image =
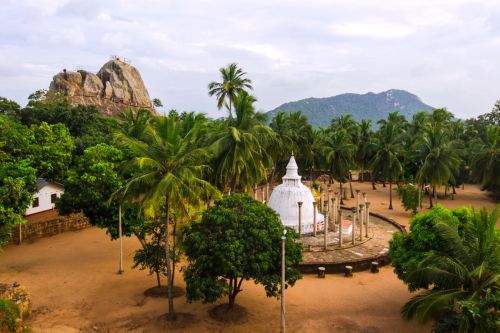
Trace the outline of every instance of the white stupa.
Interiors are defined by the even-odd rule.
[[[302,202],[301,214],[302,216],[302,234],[311,234],[313,231],[313,212],[314,208],[313,203],[315,200],[310,190],[301,181],[301,177],[298,173],[298,167],[293,154],[286,168],[286,175],[282,178],[283,183],[275,188],[272,193],[269,200],[269,206],[279,214],[283,225],[291,227],[298,231],[299,227],[299,211],[298,202]],[[316,213],[317,231],[323,230],[324,224],[324,216],[317,211]]]

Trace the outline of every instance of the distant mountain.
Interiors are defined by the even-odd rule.
[[[310,98],[283,104],[267,113],[269,121],[280,111],[287,112],[301,111],[308,118],[310,123],[315,127],[325,127],[329,125],[332,119],[345,114],[351,114],[355,120],[370,119],[374,125],[378,120],[387,118],[389,112],[397,111],[408,119],[411,119],[414,113],[418,111],[432,111],[434,108],[422,102],[419,97],[403,90],[392,89],[387,91],[375,94],[371,92],[364,94],[347,93],[325,98]]]

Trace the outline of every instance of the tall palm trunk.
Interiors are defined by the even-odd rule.
[[[166,236],[165,245],[166,263],[167,283],[168,305],[168,315],[171,319],[175,319],[176,317],[174,309],[173,297],[172,292],[172,275],[170,258],[169,239],[170,235],[169,230],[169,198],[167,194],[165,198],[166,209],[165,207],[166,217]]]
[[[429,207],[430,209],[433,208],[432,193],[433,192],[429,189],[428,188],[429,200],[430,205]]]
[[[354,194],[352,186],[352,175],[350,171],[349,174],[349,181],[351,196],[351,198],[354,198]]]
[[[342,181],[338,182],[340,183],[340,204],[342,205],[344,204],[343,199],[343,185]]]
[[[389,209],[391,210],[393,209],[392,200],[392,181],[389,181],[389,188],[390,200]]]

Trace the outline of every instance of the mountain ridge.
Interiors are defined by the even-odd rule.
[[[364,94],[350,93],[345,93],[329,97],[319,98],[313,97],[285,103],[272,110],[267,111],[268,119],[272,119],[279,111],[288,112],[301,111],[308,119],[311,124],[315,127],[324,127],[328,126],[333,118],[337,118],[344,114],[352,114],[353,118],[358,121],[362,119],[370,119],[375,124],[378,120],[387,118],[389,112],[397,111],[409,120],[418,111],[432,111],[434,107],[427,105],[417,96],[407,91],[398,89],[391,89],[378,93],[369,92]]]

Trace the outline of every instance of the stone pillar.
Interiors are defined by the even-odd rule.
[[[339,214],[339,247],[342,248],[343,242],[342,228],[343,214],[342,210],[340,210]]]
[[[337,207],[337,198],[334,197],[333,200],[333,225],[335,226],[337,223],[338,208]]]
[[[362,204],[358,206],[359,225],[360,231],[360,235],[359,240],[362,241],[363,239],[363,233],[364,215],[364,204]]]
[[[313,236],[316,237],[317,227],[317,210],[316,212],[317,206],[316,208],[317,204],[316,201],[313,201]]]
[[[352,235],[351,233],[352,242],[353,246],[355,243],[355,239],[356,225],[357,207],[356,207],[352,209],[353,214],[352,227]]]
[[[267,202],[267,197],[265,195],[265,189],[263,185],[261,189],[262,198],[262,202],[265,203]]]
[[[253,189],[254,199],[255,200],[257,200],[257,185],[254,185]]]
[[[298,225],[299,238],[301,238],[302,230],[302,206],[303,202],[298,202],[298,213],[299,227]]]
[[[362,192],[363,198],[364,211],[366,212],[366,208],[367,196],[367,192]],[[364,220],[365,226],[366,224],[366,218],[365,216]]]
[[[361,221],[360,217],[359,204],[360,194],[359,196],[360,190],[358,189],[355,190],[356,194],[356,207],[358,207],[357,214],[357,220],[360,221]]]
[[[365,212],[366,226],[366,232],[365,236],[368,237],[369,237],[369,222],[370,218],[369,211],[370,202],[366,202],[365,206],[366,206]]]
[[[328,215],[329,214],[325,215],[325,219],[324,224],[325,224],[324,241],[324,249],[326,252],[327,248],[327,243],[328,227]]]

